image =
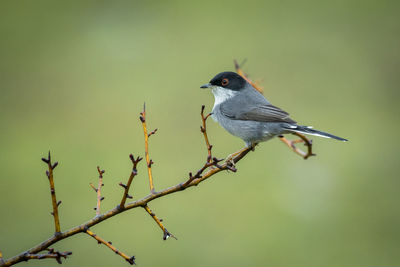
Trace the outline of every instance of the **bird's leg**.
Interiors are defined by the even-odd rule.
[[[296,132],[292,134],[301,138],[299,139],[294,140],[290,140],[286,139],[283,135],[280,135],[278,136],[282,142],[283,142],[297,154],[301,156],[305,159],[306,159],[311,156],[314,156],[317,155],[312,152],[312,141],[302,134]],[[304,141],[304,145],[307,146],[307,152],[305,152],[298,148],[296,146],[297,143],[303,143]]]

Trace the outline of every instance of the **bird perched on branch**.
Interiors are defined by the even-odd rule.
[[[324,132],[312,129],[312,127],[298,125],[295,121],[290,118],[288,113],[273,105],[247,81],[241,76],[234,72],[221,72],[214,77],[210,82],[201,86],[200,88],[210,88],[215,98],[214,106],[212,112],[212,118],[216,121],[231,134],[240,138],[245,142],[247,147],[251,147],[260,142],[266,141],[276,136],[292,133],[300,133],[334,139],[342,141],[347,141],[346,139]]]

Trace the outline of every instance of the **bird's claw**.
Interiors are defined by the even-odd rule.
[[[228,170],[233,171],[231,172],[235,172],[237,171],[233,157],[230,155],[225,161],[227,169]]]

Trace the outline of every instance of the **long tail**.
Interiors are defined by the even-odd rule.
[[[307,134],[311,135],[318,136],[326,138],[330,138],[342,141],[348,141],[348,140],[331,134],[324,132],[312,129],[311,127],[307,126],[290,125],[290,126],[286,128],[291,131]]]

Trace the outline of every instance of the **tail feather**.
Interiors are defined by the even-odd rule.
[[[289,126],[287,129],[292,131],[306,134],[323,137],[326,138],[330,138],[342,141],[348,141],[348,140],[322,131],[315,130],[310,127],[306,126],[302,126],[294,125],[293,126]]]

